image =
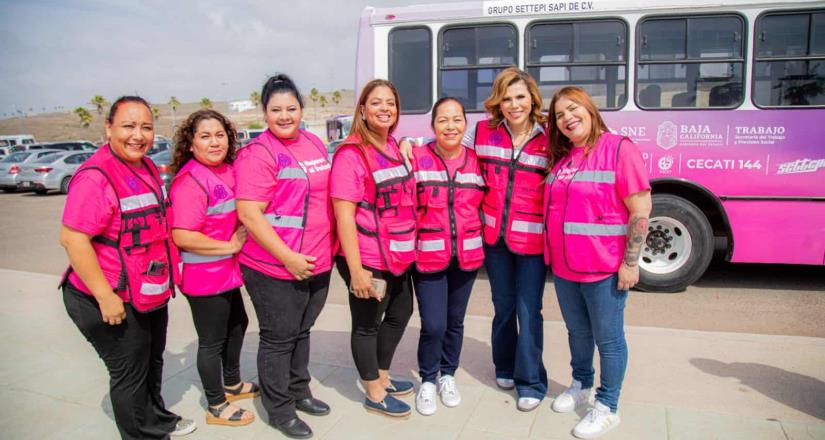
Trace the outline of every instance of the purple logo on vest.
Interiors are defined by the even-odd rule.
[[[218,185],[214,188],[213,193],[215,198],[218,199],[222,199],[227,198],[228,195],[226,190],[224,186],[222,185]]]
[[[383,167],[387,167],[389,164],[388,160],[382,155],[377,153],[375,154],[378,164]]]
[[[497,132],[495,132],[490,135],[490,141],[494,144],[498,145],[499,144],[503,141],[503,138],[501,134]]]
[[[432,167],[433,165],[433,161],[431,157],[425,156],[419,162],[420,166],[424,169],[428,169]]]
[[[126,178],[126,182],[130,189],[134,190],[132,191],[137,191],[139,185],[136,178],[132,176],[127,176]]]
[[[287,155],[281,152],[278,156],[278,163],[280,167],[286,167],[290,165],[291,163],[291,158]]]

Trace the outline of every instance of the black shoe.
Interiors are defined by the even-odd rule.
[[[318,416],[322,416],[326,415],[330,413],[330,407],[324,402],[318,399],[311,397],[301,399],[295,401],[295,406],[297,410],[304,412],[310,415]]]
[[[313,433],[310,427],[300,419],[296,417],[294,418],[282,423],[276,423],[274,426],[287,437],[298,439],[307,439],[312,437]]]

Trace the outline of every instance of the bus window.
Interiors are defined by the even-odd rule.
[[[676,17],[643,19],[638,28],[637,49],[636,101],[638,106],[646,109],[669,108],[731,108],[740,105],[743,99],[744,33],[744,21],[739,15],[721,15],[682,18]]]
[[[543,99],[549,101],[556,89],[568,85],[576,85],[586,89],[600,109],[619,109],[626,103],[627,29],[624,22],[619,20],[600,20],[596,21],[564,22],[541,22],[532,24],[526,31],[527,51],[527,70],[536,80],[540,88]]]
[[[439,71],[439,97],[454,96],[462,103],[467,111],[484,111],[483,101],[490,95],[492,84],[497,74],[505,68],[517,64],[518,40],[516,27],[509,25],[500,24],[465,27],[453,27],[444,29],[440,36]]]
[[[414,28],[401,28],[393,29],[389,35],[389,79],[396,87],[400,96],[401,110],[405,112],[424,113],[430,111],[432,96],[432,77],[431,73],[432,55],[432,46],[430,30],[424,26]]]
[[[760,17],[756,25],[756,56],[754,64],[753,100],[756,105],[765,107],[794,106],[810,106],[825,105],[825,68],[822,63],[825,59],[825,11],[813,13],[771,13]]]

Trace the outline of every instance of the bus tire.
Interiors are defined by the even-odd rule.
[[[691,202],[681,197],[669,194],[654,194],[652,211],[650,217],[648,234],[641,250],[640,280],[636,287],[641,290],[653,292],[672,293],[681,291],[701,277],[709,265],[713,254],[714,237],[712,228],[703,212]]]

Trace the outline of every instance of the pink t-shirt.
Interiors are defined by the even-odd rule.
[[[610,274],[594,274],[574,272],[568,267],[563,248],[563,213],[567,200],[567,188],[572,178],[584,160],[584,147],[574,147],[569,156],[564,159],[551,189],[551,204],[549,208],[548,230],[551,255],[551,266],[553,274],[566,280],[576,282],[591,282],[600,281],[612,275]],[[648,173],[640,151],[636,145],[631,142],[623,141],[620,148],[616,172],[615,188],[622,200],[627,196],[650,189]]]
[[[281,140],[292,156],[308,175],[310,192],[303,242],[303,254],[316,257],[314,273],[318,274],[332,269],[332,256],[335,251],[334,216],[329,196],[329,182],[331,165],[325,152],[321,152],[307,136],[315,136],[310,133],[304,133],[295,140]],[[233,165],[236,178],[236,199],[264,202],[272,202],[277,184],[280,167],[261,144],[253,144],[240,150]],[[248,267],[278,279],[295,280],[285,268],[263,264],[247,256],[242,251],[238,262]],[[249,240],[254,240],[250,235]]]
[[[448,172],[448,174],[451,178],[455,176],[456,171],[464,162],[466,155],[466,148],[460,147],[461,151],[459,155],[453,159],[444,159]]]
[[[352,149],[346,149],[335,155],[335,159],[333,163],[330,184],[330,197],[357,203],[364,200],[367,181],[372,177],[368,175],[367,167],[360,154]],[[377,240],[359,234],[359,252],[362,265],[379,270],[389,270],[381,255]],[[386,152],[393,158],[397,159],[401,158],[398,146],[390,136],[386,145]],[[343,248],[339,253],[343,256]]]
[[[121,225],[121,220],[118,209],[119,203],[116,193],[102,173],[92,168],[75,175],[72,179],[69,192],[65,204],[61,223],[65,226],[93,237],[99,235],[104,234],[109,237],[114,237],[118,235]],[[116,248],[108,246],[100,246],[97,255],[98,261],[105,277],[112,288],[116,288],[121,269],[121,265]],[[72,271],[68,280],[73,286],[85,293],[92,293],[80,279],[76,272]],[[135,168],[137,175],[145,181],[152,182],[153,178],[146,168]]]
[[[183,229],[193,231],[201,231],[205,225],[208,200],[207,196],[200,184],[190,175],[186,175],[174,180],[170,190],[170,198],[172,202],[172,208],[170,217],[170,224],[172,228]],[[235,188],[235,180],[232,166],[225,164],[210,168],[214,174],[230,188]]]

